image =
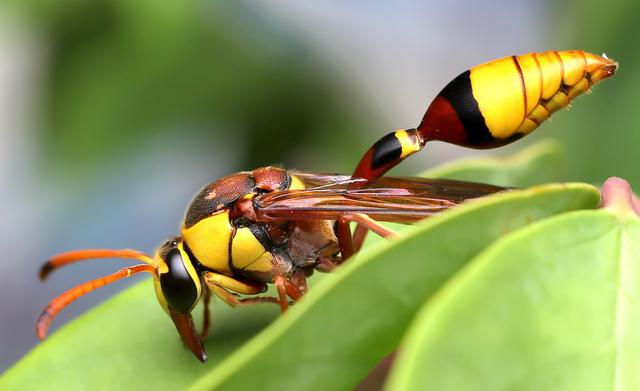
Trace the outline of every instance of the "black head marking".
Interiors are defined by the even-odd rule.
[[[168,272],[160,275],[160,283],[163,294],[170,308],[183,313],[188,313],[198,299],[198,289],[187,269],[181,254],[177,248],[173,248],[167,252],[164,260],[168,268]]]

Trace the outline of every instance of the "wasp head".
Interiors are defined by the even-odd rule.
[[[207,357],[201,339],[195,329],[191,313],[198,301],[202,292],[202,282],[189,255],[184,248],[183,241],[179,236],[165,242],[156,252],[154,259],[157,269],[157,274],[154,280],[155,290],[159,303],[172,319],[183,341],[200,361],[204,362]]]
[[[136,259],[144,263],[123,268],[112,274],[80,284],[63,293],[51,301],[41,314],[36,323],[36,333],[40,339],[44,339],[51,323],[55,316],[64,308],[80,297],[98,288],[141,272],[148,272],[153,276],[155,289],[159,303],[172,319],[182,339],[199,360],[205,362],[206,356],[201,339],[195,330],[190,312],[198,301],[202,291],[201,281],[188,254],[184,250],[182,239],[177,237],[166,242],[158,249],[153,257],[135,250],[125,249],[120,250],[100,249],[77,250],[59,254],[51,258],[41,267],[39,275],[42,280],[46,279],[51,272],[62,266],[89,259],[108,258],[117,258]]]

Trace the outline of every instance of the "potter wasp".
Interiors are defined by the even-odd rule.
[[[43,311],[36,323],[36,334],[43,339],[51,322],[58,312],[81,296],[109,283],[144,271],[153,275],[157,300],[173,321],[183,341],[200,361],[207,360],[202,340],[209,328],[209,302],[213,294],[231,306],[274,302],[284,311],[307,292],[306,278],[315,270],[329,272],[358,251],[368,230],[387,238],[396,234],[379,222],[411,223],[475,198],[506,190],[496,186],[459,181],[408,177],[382,177],[386,172],[409,156],[419,151],[430,141],[442,141],[466,147],[482,149],[495,148],[512,142],[530,133],[556,111],[600,81],[614,75],[618,65],[610,59],[581,51],[551,51],[508,57],[471,68],[454,79],[435,97],[417,128],[397,130],[381,138],[365,153],[351,175],[318,174],[267,167],[231,175],[217,180],[201,189],[188,207],[179,235],[168,240],[151,255],[129,249],[119,250],[92,249],[72,251],[54,256],[41,267],[40,278],[44,279],[58,267],[87,259],[106,258],[128,258],[143,262],[76,286],[53,300]],[[201,299],[204,303],[205,318],[202,333],[197,333],[190,313]],[[271,282],[277,287],[277,296],[260,296]]]

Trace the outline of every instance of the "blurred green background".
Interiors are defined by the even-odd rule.
[[[558,113],[531,137],[498,151],[469,151],[446,145],[434,145],[393,171],[397,174],[410,174],[463,155],[507,154],[546,137],[559,139],[567,156],[561,179],[597,183],[614,174],[640,184],[634,163],[640,138],[635,108],[639,101],[640,73],[633,72],[640,60],[636,15],[640,14],[640,4],[629,0],[603,4],[594,1],[538,2],[438,2],[434,1],[356,2],[235,1],[17,0],[4,2],[0,9],[0,224],[0,242],[3,254],[0,260],[0,370],[7,368],[37,342],[32,323],[51,297],[76,283],[115,270],[120,265],[110,261],[79,265],[54,275],[45,286],[36,281],[37,266],[53,253],[83,247],[136,248],[148,252],[177,230],[184,208],[200,187],[220,176],[269,164],[313,171],[350,172],[366,148],[391,129],[416,126],[429,102],[450,79],[469,67],[501,56],[554,49],[579,49],[606,54],[622,63],[618,76],[596,88],[593,96],[578,99],[574,108]],[[59,316],[56,327],[128,284],[123,283],[86,297]]]

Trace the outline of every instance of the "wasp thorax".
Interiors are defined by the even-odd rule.
[[[275,191],[290,189],[294,180],[284,169],[276,167],[263,167],[250,172],[240,172],[220,179],[204,187],[195,197],[187,209],[181,232],[185,245],[198,263],[211,270],[228,275],[234,273],[239,267],[237,261],[258,253],[254,259],[238,262],[242,265],[254,261],[258,262],[253,266],[267,262],[268,254],[262,254],[269,251],[269,246],[251,235],[246,235],[253,238],[241,253],[234,258],[232,243],[242,241],[240,237],[246,232],[239,228],[255,224],[257,220],[253,208],[253,199],[257,196]],[[256,224],[253,231],[261,231],[261,224]]]

